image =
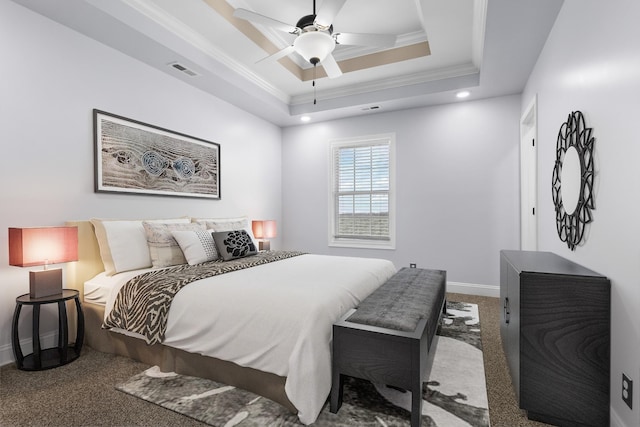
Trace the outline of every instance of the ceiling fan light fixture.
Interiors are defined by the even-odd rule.
[[[335,48],[335,41],[332,36],[325,32],[319,31],[309,31],[301,34],[294,40],[293,45],[295,50],[307,61],[313,64],[316,64],[323,61]]]

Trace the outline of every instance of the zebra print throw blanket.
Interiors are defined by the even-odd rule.
[[[102,325],[103,329],[118,328],[143,335],[148,345],[162,342],[165,335],[169,310],[174,297],[180,289],[192,282],[225,273],[244,269],[301,255],[304,252],[290,251],[266,251],[248,257],[227,261],[218,260],[191,266],[186,264],[148,272],[137,276],[128,281],[120,290],[115,300],[113,308]]]

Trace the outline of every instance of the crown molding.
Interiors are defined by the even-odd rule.
[[[327,99],[352,96],[365,93],[421,84],[441,80],[447,78],[453,78],[472,75],[479,73],[479,69],[472,63],[467,63],[454,66],[441,68],[433,71],[418,73],[396,77],[382,79],[341,88],[329,89],[317,92],[317,97]],[[305,94],[292,97],[291,102],[291,106],[295,105],[306,104],[313,101],[315,95],[311,94]]]
[[[179,37],[199,50],[227,67],[232,71],[238,74],[283,102],[290,103],[290,96],[265,80],[215,46],[204,37],[187,26],[160,8],[149,0],[121,0],[121,1],[172,33]]]

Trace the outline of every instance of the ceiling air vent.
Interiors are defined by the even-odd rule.
[[[199,76],[199,74],[183,65],[177,62],[173,62],[173,63],[168,64],[169,66],[192,77]]]

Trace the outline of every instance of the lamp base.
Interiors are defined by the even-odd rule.
[[[30,287],[30,291],[29,293],[31,298],[37,298],[61,294],[62,292],[62,269],[48,269],[50,270],[34,271],[29,271]]]
[[[259,250],[262,251],[269,251],[270,249],[270,241],[268,240],[262,240],[258,242]]]

